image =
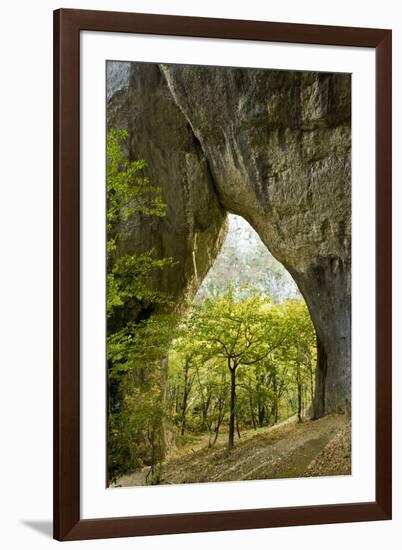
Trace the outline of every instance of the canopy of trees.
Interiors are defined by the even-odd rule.
[[[170,415],[183,434],[186,429],[210,432],[210,445],[215,442],[222,426],[228,431],[228,450],[234,447],[235,429],[240,437],[241,429],[267,426],[296,413],[301,421],[303,412],[311,402],[314,388],[315,346],[315,333],[305,304],[301,301],[286,301],[276,305],[270,298],[256,294],[244,297],[230,288],[226,292],[193,304],[187,317],[181,326],[178,337],[173,343],[169,357],[169,386]]]

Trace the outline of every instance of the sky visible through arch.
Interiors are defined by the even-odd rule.
[[[256,232],[244,218],[230,213],[228,219],[229,224],[227,237],[215,261],[200,287],[195,297],[196,301],[219,292],[225,292],[229,284],[233,285],[235,290],[247,284],[251,291],[256,290],[272,298],[274,302],[280,302],[287,299],[302,299],[301,295],[291,276],[283,266],[270,253]]]

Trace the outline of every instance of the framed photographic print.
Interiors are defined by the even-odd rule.
[[[391,30],[62,9],[54,12],[54,359],[54,537],[67,540],[391,519]]]

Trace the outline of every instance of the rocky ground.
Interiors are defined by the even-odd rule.
[[[235,447],[229,454],[226,449],[226,434],[222,434],[214,448],[208,449],[206,436],[190,437],[186,443],[172,454],[163,467],[163,483],[168,484],[209,482],[239,480],[252,480],[314,476],[345,475],[351,474],[351,451],[350,422],[342,416],[330,415],[318,420],[299,423],[294,418],[272,427],[247,431],[241,434],[241,438],[235,440]],[[147,469],[140,471],[124,476],[118,481],[117,486],[144,485]]]

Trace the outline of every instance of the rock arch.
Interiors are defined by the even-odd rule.
[[[331,412],[345,412],[350,408],[351,333],[351,260],[350,75],[270,70],[173,65],[109,63],[108,125],[128,128],[130,139],[130,157],[148,159],[150,178],[162,186],[168,207],[167,216],[160,219],[130,219],[130,235],[124,244],[124,251],[137,252],[152,245],[162,254],[175,257],[179,261],[174,269],[163,274],[156,284],[174,295],[178,301],[194,293],[213,262],[224,239],[226,211],[241,215],[252,225],[271,252],[290,272],[306,300],[317,333],[319,355],[314,409],[316,417]]]

